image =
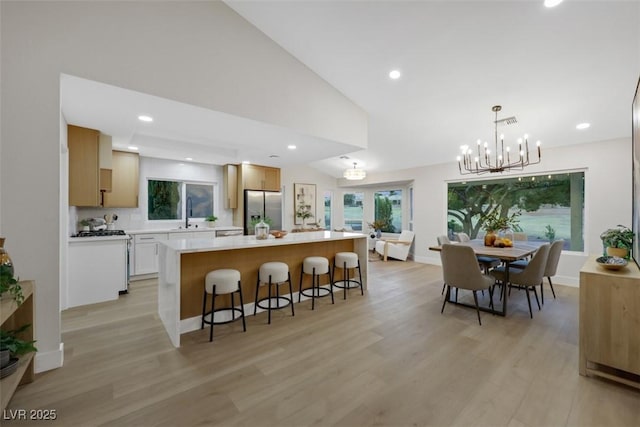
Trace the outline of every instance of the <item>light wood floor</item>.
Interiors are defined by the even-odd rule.
[[[354,290],[345,302],[339,292],[334,306],[325,297],[312,313],[309,300],[298,305],[293,319],[288,311],[275,314],[271,325],[266,325],[266,313],[248,318],[246,334],[239,323],[218,327],[213,343],[208,343],[208,330],[183,335],[184,346],[174,350],[155,312],[156,300],[155,281],[133,282],[130,294],[117,301],[63,312],[65,367],[37,375],[34,383],[19,388],[8,409],[57,409],[58,420],[37,425],[179,426],[212,425],[275,426],[337,425],[342,426],[470,425],[495,426],[640,426],[640,391],[578,374],[578,289],[557,285],[555,301],[549,292],[544,308],[530,319],[524,293],[513,291],[510,301],[511,313],[505,318],[482,313],[483,326],[478,326],[475,310],[448,305],[441,316],[441,268],[414,262],[370,262],[369,288],[364,297]],[[20,422],[3,420],[3,425],[16,425]]]

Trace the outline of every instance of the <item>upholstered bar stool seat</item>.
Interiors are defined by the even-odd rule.
[[[329,260],[324,257],[314,257],[316,256],[304,258],[300,276],[299,291],[299,303],[301,300],[301,296],[303,295],[312,299],[312,310],[315,310],[315,299],[321,297],[331,295],[332,305],[334,302],[332,278],[331,272],[329,266]],[[304,274],[311,275],[312,279],[312,284],[311,288],[302,289]],[[320,287],[320,276],[325,274],[329,276],[329,289]]]
[[[255,316],[259,307],[268,311],[268,323],[271,324],[271,310],[278,310],[290,305],[292,314],[294,317],[293,296],[293,291],[288,264],[281,262],[267,262],[260,265],[256,288],[254,311]],[[279,285],[289,282],[289,297],[281,296],[279,292]],[[262,285],[268,285],[268,298],[259,299],[259,290]],[[272,297],[272,286],[275,286],[276,293],[275,297]],[[284,300],[284,304],[280,303]]]
[[[203,300],[202,319],[201,329],[203,329],[205,324],[210,324],[210,342],[213,338],[213,328],[214,324],[220,324],[229,323],[241,319],[243,324],[243,329],[246,333],[246,326],[241,285],[241,275],[239,271],[234,269],[220,269],[209,272],[205,277],[205,283]],[[220,295],[231,295],[231,306],[223,308],[215,309],[215,299]],[[211,310],[206,312],[207,295],[212,295],[211,302]],[[239,294],[240,302],[240,306],[236,308],[234,296],[237,292]],[[215,313],[219,313],[221,320],[215,320]]]
[[[333,278],[334,280],[333,285],[344,290],[343,299],[346,299],[348,289],[360,287],[361,295],[364,295],[362,279],[359,259],[357,254],[353,252],[340,252],[335,254],[333,268]],[[335,280],[336,276],[335,271],[337,267],[343,269],[343,279],[339,281]],[[349,271],[353,269],[357,269],[359,277],[359,281],[351,278]]]

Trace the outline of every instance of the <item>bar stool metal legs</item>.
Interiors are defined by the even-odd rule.
[[[360,264],[360,262],[357,254],[352,252],[340,252],[335,255],[333,267],[333,285],[344,290],[343,299],[346,299],[348,289],[359,287],[361,291],[361,295],[364,295],[363,285]],[[343,268],[343,280],[340,281],[336,280],[335,268]],[[350,277],[350,269],[357,269],[359,277],[359,280]]]
[[[333,292],[333,279],[329,265],[328,259],[323,257],[306,257],[303,262],[300,276],[298,302],[301,302],[301,296],[303,295],[312,299],[312,310],[315,310],[315,299],[331,295],[332,304],[335,304]],[[304,274],[311,275],[312,279],[312,286],[310,288],[302,289]],[[329,289],[320,287],[320,276],[325,274],[329,275]]]
[[[210,324],[210,330],[209,341],[212,342],[214,324],[223,324],[233,322],[242,318],[243,329],[246,333],[246,327],[243,298],[239,271],[232,269],[221,269],[209,272],[205,278],[205,282],[201,323],[201,329],[204,329],[205,324]],[[215,303],[216,297],[228,294],[231,296],[231,306],[215,309]],[[215,321],[215,313],[230,313],[232,319]],[[206,309],[207,295],[211,295],[211,310],[207,312]],[[240,307],[235,307],[234,293],[238,293],[240,298]],[[209,314],[211,319],[206,319]]]
[[[295,316],[293,304],[293,289],[289,269],[287,263],[277,262],[267,262],[260,266],[256,287],[254,310],[254,315],[257,315],[257,308],[259,307],[268,311],[268,323],[271,324],[271,310],[278,310],[290,305],[292,316]],[[280,296],[279,289],[279,285],[289,282],[289,296]],[[268,285],[268,298],[259,299],[259,290],[262,285]],[[272,286],[275,286],[276,295],[272,298]],[[275,299],[275,306],[272,305],[272,299]],[[267,305],[260,304],[267,300]],[[286,303],[280,304],[281,299]]]

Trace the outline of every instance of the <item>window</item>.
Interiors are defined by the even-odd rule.
[[[402,229],[402,190],[390,190],[386,191],[378,191],[374,193],[374,221],[380,221],[385,224],[380,230],[383,232],[394,233],[400,233]]]
[[[325,227],[323,227],[327,230],[331,230],[331,210],[332,192],[330,191],[325,191],[324,194],[324,219]]]
[[[148,181],[148,220],[180,220],[186,217],[187,202],[190,206],[189,218],[204,218],[213,214],[213,203],[214,185],[210,183],[190,183],[177,181],[161,180],[149,180]]]
[[[528,241],[551,241],[559,239],[565,239],[565,249],[576,251],[584,251],[583,229],[584,215],[584,172],[575,172],[523,177],[452,183],[448,183],[448,229],[450,234],[461,231],[467,233],[472,238],[476,238],[483,234],[483,215],[495,212],[502,216],[519,213],[516,232],[522,232]]]
[[[356,192],[354,193],[344,193],[343,200],[345,225],[351,227],[355,231],[363,231],[363,199],[364,193],[360,192]]]

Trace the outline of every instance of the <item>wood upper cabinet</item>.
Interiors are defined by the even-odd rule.
[[[69,183],[69,205],[74,206],[91,206],[95,207],[100,205],[100,181],[99,158],[99,138],[100,132],[96,130],[70,125],[68,125]]]
[[[229,164],[223,166],[224,195],[224,207],[227,209],[237,209],[237,204],[238,182],[238,178],[237,165]]]
[[[112,151],[112,191],[103,193],[103,207],[116,207],[125,208],[138,207],[139,181],[139,157],[138,153],[125,152],[121,151]]]
[[[280,191],[280,169],[276,168],[256,165],[249,165],[243,164],[241,170],[242,189],[255,190],[263,190]]]

